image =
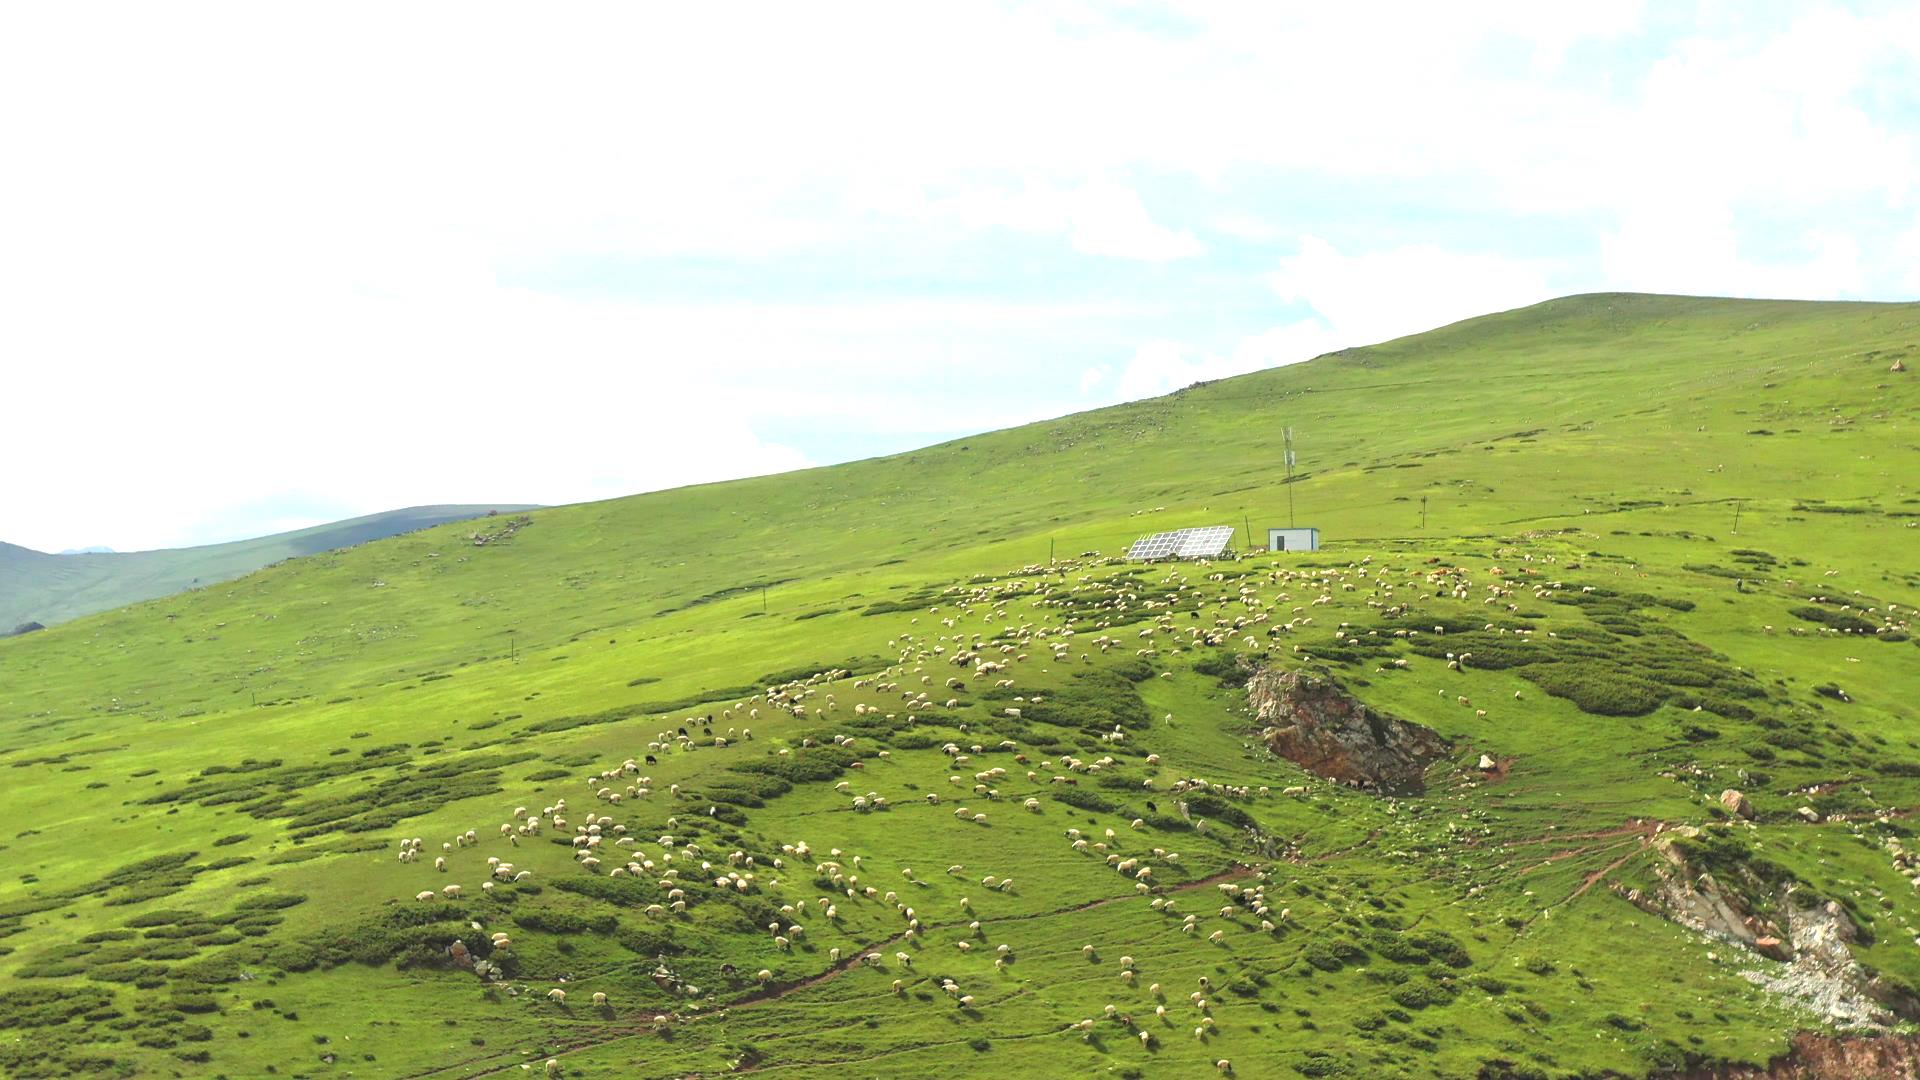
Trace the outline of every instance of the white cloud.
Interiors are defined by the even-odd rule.
[[[1098,364],[1083,370],[1079,382],[1079,391],[1083,396],[1091,393],[1112,377],[1113,371],[1110,366],[1103,364]]]
[[[1134,189],[1108,180],[1093,180],[1069,187],[1058,187],[1029,181],[1016,190],[975,189],[944,198],[928,199],[918,193],[877,195],[875,205],[893,214],[955,220],[975,229],[999,227],[1027,233],[1064,234],[1073,250],[1089,255],[1160,263],[1202,255],[1205,246],[1189,231],[1172,229],[1156,222]]]
[[[1198,256],[1204,248],[1190,232],[1172,230],[1153,222],[1136,192],[1119,186],[1102,184],[1084,186],[1076,194],[1070,215],[1072,223],[1071,243],[1075,250],[1088,254],[1156,262]]]
[[[1615,287],[1636,291],[1814,299],[1832,299],[1859,292],[1865,284],[1858,241],[1848,234],[1809,229],[1797,238],[1805,253],[1796,261],[1757,261],[1742,253],[1739,231],[1731,213],[1723,209],[1651,208],[1628,217],[1619,229],[1601,237],[1601,271]]]
[[[1120,401],[1164,394],[1199,381],[1229,377],[1428,330],[1461,319],[1538,302],[1554,295],[1547,282],[1550,266],[1537,262],[1450,251],[1431,245],[1413,245],[1361,255],[1345,255],[1324,240],[1302,237],[1298,253],[1283,260],[1267,281],[1279,298],[1311,308],[1312,316],[1245,337],[1225,352],[1212,352],[1173,340],[1152,340],[1139,346],[1121,370],[1112,395]],[[1105,380],[1090,370],[1083,375],[1083,386]]]
[[[1278,297],[1291,302],[1304,302],[1344,347],[1374,343],[1422,331],[1473,316],[1539,302],[1555,295],[1547,280],[1553,267],[1544,263],[1485,254],[1452,252],[1431,244],[1411,245],[1363,255],[1345,255],[1320,238],[1303,237],[1298,254],[1285,258],[1268,282]]]
[[[1911,227],[1903,231],[1896,240],[1894,250],[1896,257],[1906,269],[1899,286],[1910,296],[1920,297],[1920,217],[1916,217]]]
[[[1135,400],[1167,393],[1199,382],[1225,378],[1306,360],[1352,343],[1317,321],[1308,320],[1280,326],[1243,339],[1225,353],[1210,353],[1173,341],[1152,341],[1140,346],[1121,370],[1113,393],[1116,400]]]

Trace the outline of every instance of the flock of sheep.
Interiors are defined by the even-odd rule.
[[[1277,569],[1265,576],[1271,599],[1251,584],[1228,590],[1218,573],[1195,585],[1176,569],[1157,587],[1132,582],[1068,584],[1035,573],[972,588],[929,611],[948,633],[902,632],[887,644],[899,652],[892,666],[848,684],[860,697],[896,696],[893,709],[864,700],[851,706],[854,716],[880,715],[908,726],[935,719],[968,732],[969,722],[941,717],[962,707],[954,692],[981,682],[1000,692],[1016,687],[1008,671],[1038,655],[1056,664],[1085,663],[1124,644],[1104,631],[1141,610],[1156,613],[1136,633],[1135,656],[1150,660],[1167,649],[1240,643],[1251,648],[1314,624],[1312,608],[1331,603],[1336,591],[1370,590],[1367,604],[1389,615],[1404,613],[1413,594],[1470,598],[1473,583],[1459,567],[1391,572],[1363,561],[1346,568]],[[803,917],[839,922],[842,904],[873,903],[890,907],[903,926],[897,940],[913,944],[930,928],[910,899],[863,878],[863,856],[833,848],[820,858],[804,839],[782,843],[767,867],[742,849],[713,858],[695,841],[677,835],[680,813],[699,813],[676,782],[665,785],[665,828],[645,841],[610,813],[585,813],[572,822],[565,797],[535,812],[521,805],[498,828],[497,841],[512,846],[548,831],[567,834],[580,871],[652,879],[665,900],[643,909],[650,920],[684,917],[693,889],[788,893],[778,874],[803,867],[832,892],[782,904],[766,931],[775,948],[786,952],[807,933]],[[610,811],[650,805],[659,787],[647,770],[664,754],[684,755],[752,741],[753,731],[734,722],[761,720],[763,710],[797,718],[834,716],[841,707],[833,688],[849,681],[850,672],[832,670],[779,685],[673,729],[655,732],[644,754],[583,778],[594,800]],[[1178,910],[1180,897],[1157,882],[1155,869],[1180,865],[1180,854],[1162,847],[1130,844],[1121,829],[1065,829],[1064,840],[1074,854],[1099,858],[1185,934],[1222,946],[1243,912],[1262,934],[1274,934],[1291,913],[1268,903],[1265,883],[1220,882],[1222,927],[1208,928],[1201,915]],[[1115,757],[1063,754],[1034,763],[1012,738],[991,744],[950,741],[938,749],[952,767],[946,782],[972,799],[999,803],[1017,774],[1042,789],[1116,766]],[[992,944],[996,971],[1015,960],[1011,944],[993,942],[970,897],[957,901],[966,936],[953,944],[961,953]],[[1174,798],[1197,791],[1241,799],[1268,795],[1270,789],[1181,777],[1163,789]],[[1134,1032],[1143,1047],[1156,1038],[1117,1005],[1107,1004],[1102,1015],[1068,1025],[1090,1041],[1102,1019]],[[1008,617],[1008,605],[1021,599],[1092,624],[1086,637],[1065,619],[1053,626]],[[1195,1039],[1207,1040],[1215,1030],[1208,978],[1178,1006],[1193,1010]],[[842,780],[834,786],[854,813],[885,811],[892,805],[886,795]],[[443,843],[433,868],[446,873],[463,850],[481,845],[480,831],[470,829]],[[482,891],[532,874],[495,855],[486,857]],[[1485,587],[1485,603],[1513,609],[1507,575],[1496,567]],[[937,987],[962,1009],[973,1009],[979,1001],[948,976]],[[1161,982],[1147,987],[1157,1020],[1175,1022]],[[1043,696],[1013,695],[1000,713],[1015,721]],[[1134,956],[1123,955],[1113,976],[1130,987],[1142,976]],[[975,755],[1010,753],[1021,774],[1002,766],[974,768]],[[849,963],[883,969],[890,958],[878,949],[852,953]],[[461,884],[418,891],[420,903],[460,897]],[[961,803],[952,817],[971,826],[987,824],[988,813]],[[418,862],[424,841],[414,836],[399,842],[398,861]],[[991,873],[978,878],[982,890],[1012,892],[1013,878]],[[892,952],[893,965],[911,976],[915,956],[904,948]],[[1012,795],[1025,812],[1043,812],[1037,793]],[[1117,725],[1100,740],[1117,747],[1134,735]],[[861,737],[843,732],[829,737],[834,746],[855,750]],[[904,883],[925,885],[912,868],[901,868]],[[769,987],[775,974],[762,967],[753,980]],[[564,1005],[566,990],[553,986],[546,999]],[[875,775],[863,759],[850,764],[863,778]],[[492,935],[496,952],[511,946],[507,934]],[[889,990],[904,996],[907,979],[895,978]],[[831,948],[828,962],[839,966],[843,950]],[[1543,596],[1559,585],[1541,582],[1534,589]],[[945,873],[959,878],[967,868],[955,863]],[[873,762],[888,762],[892,753],[877,749]],[[929,805],[944,801],[938,792],[923,795]],[[981,631],[966,628],[968,621],[992,624]],[[1449,661],[1457,669],[1471,658],[1464,654]],[[481,973],[500,978],[497,963]],[[1097,963],[1095,945],[1081,951]],[[1127,833],[1146,825],[1134,818]]]

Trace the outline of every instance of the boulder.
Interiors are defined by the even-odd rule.
[[[1722,806],[1730,813],[1738,817],[1749,820],[1754,819],[1755,813],[1749,801],[1742,792],[1734,789],[1726,789],[1721,795],[1719,800]]]
[[[1753,943],[1754,949],[1762,955],[1775,960],[1784,962],[1792,960],[1791,948],[1780,938],[1768,935],[1756,938]]]
[[[1497,767],[1497,762],[1489,755],[1483,753],[1479,758],[1477,764],[1477,768],[1483,771],[1494,771]]]
[[[1818,823],[1823,819],[1818,811],[1809,806],[1803,806],[1794,811],[1798,816],[1809,823]]]
[[[1380,791],[1417,793],[1422,790],[1426,768],[1449,755],[1448,742],[1431,729],[1376,712],[1350,695],[1331,678],[1306,672],[1261,669],[1247,683],[1249,702],[1264,729],[1263,736],[1269,749],[1321,777]]]

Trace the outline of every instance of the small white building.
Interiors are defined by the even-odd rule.
[[[1269,528],[1269,551],[1315,551],[1319,549],[1319,533],[1317,528],[1304,527],[1300,528]]]

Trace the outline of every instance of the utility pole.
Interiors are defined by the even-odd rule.
[[[762,592],[763,606],[762,615],[766,614],[768,609],[767,590],[767,586],[763,585]]]
[[[510,647],[510,660],[517,661],[517,639],[514,635],[518,632],[514,629],[508,629],[507,633],[509,637]]]
[[[1427,526],[1427,510],[1428,496],[1422,495],[1420,499],[1421,509],[1421,529],[1425,530]]]
[[[1048,561],[1050,566],[1055,563],[1055,538],[1049,536],[1049,559]]]
[[[1739,499],[1734,499],[1736,511],[1733,526],[1733,533],[1737,535],[1739,530],[1739,524],[1741,513],[1743,500]]]
[[[1289,511],[1289,528],[1295,527],[1294,504],[1293,475],[1296,459],[1293,443],[1293,432],[1291,426],[1283,428],[1284,452],[1284,465],[1285,469]]]
[[[1246,527],[1247,543],[1250,550],[1253,547],[1250,521],[1250,516],[1245,515],[1243,511],[1243,521]]]

